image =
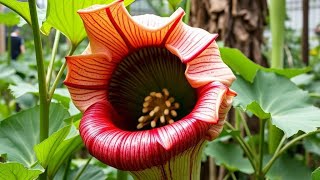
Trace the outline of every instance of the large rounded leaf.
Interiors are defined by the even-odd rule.
[[[232,87],[239,95],[234,99],[234,105],[250,111],[261,119],[271,118],[273,124],[283,131],[287,137],[289,137],[295,134],[300,130],[306,133],[316,130],[320,125],[320,110],[308,102],[309,98],[308,93],[300,89],[288,79],[282,76],[270,73],[259,71],[256,76],[253,83],[251,83],[238,76]]]
[[[52,27],[62,32],[71,42],[74,47],[75,47],[86,37],[86,33],[82,21],[77,13],[78,10],[88,7],[95,4],[107,4],[112,2],[114,0],[92,0],[88,1],[84,0],[48,0],[47,17],[46,21],[42,24],[41,30],[45,35],[49,34]],[[127,5],[133,2],[135,0],[125,0],[125,4]]]
[[[24,166],[29,167],[36,163],[37,160],[33,148],[34,146],[39,143],[39,113],[39,106],[23,111],[4,120],[0,122],[0,154],[7,154],[8,161],[14,161],[22,163]],[[51,134],[59,129],[65,125],[63,120],[69,117],[68,111],[61,105],[52,103],[50,106],[50,126],[49,133]]]

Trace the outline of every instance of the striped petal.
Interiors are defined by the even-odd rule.
[[[218,123],[219,120],[224,119],[226,114],[230,107],[232,100],[232,98],[237,94],[234,92],[229,90],[229,88],[219,82],[214,82],[206,85],[202,87],[197,89],[198,93],[198,100],[193,110],[190,115],[194,118],[203,121],[214,124]]]
[[[205,134],[209,128],[209,124],[201,121],[198,121],[190,117],[187,117],[173,124],[151,130],[130,132],[123,130],[116,126],[115,123],[121,121],[110,104],[106,101],[100,101],[89,107],[85,112],[80,124],[80,133],[86,146],[91,154],[101,161],[116,168],[131,171],[136,171],[149,168],[163,164],[168,161],[173,157],[198,144],[205,136]]]
[[[183,63],[187,63],[195,58],[205,50],[206,50],[209,45],[215,40],[218,35],[216,34],[211,34],[204,30],[203,29],[191,27],[187,25],[182,22],[179,22],[172,32],[171,32],[169,36],[165,43],[165,47],[174,54],[180,58]]]
[[[109,83],[112,73],[116,66],[116,63],[112,62],[110,57],[105,54],[88,54],[84,55],[72,56],[66,57],[67,62],[68,72],[64,84],[68,87],[73,101],[76,106],[82,111],[83,111],[94,102],[107,98],[107,86]]]
[[[134,51],[139,48],[149,46],[160,46],[170,33],[181,20],[185,12],[180,8],[168,18],[163,18],[159,17],[155,18],[143,16],[139,16],[132,18],[125,8],[122,0],[118,0],[108,5],[97,5],[78,11],[78,12],[83,20],[91,45],[92,53],[108,51],[112,56],[112,59],[119,61],[129,53]]]
[[[202,52],[201,54],[191,61],[187,63],[187,67],[185,73],[185,75],[188,81],[192,87],[197,88],[211,82],[217,81],[222,83],[228,86],[230,86],[233,81],[235,80],[235,76],[234,75],[228,66],[222,61],[218,47],[215,41],[210,44],[210,45],[207,49]]]

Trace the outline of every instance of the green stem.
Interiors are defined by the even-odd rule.
[[[56,78],[55,79],[52,85],[52,86],[49,91],[48,97],[48,101],[51,101],[52,98],[55,90],[57,87],[63,74],[67,64],[68,63],[64,62],[59,71]],[[72,47],[69,53],[68,52],[68,56],[71,56],[74,52],[76,48],[77,47]]]
[[[235,176],[234,172],[230,172],[232,179],[233,180],[237,180],[236,176]]]
[[[80,171],[74,179],[74,180],[78,180],[88,166],[90,162],[92,159],[92,157],[90,157],[87,161],[85,165],[84,165]]]
[[[50,87],[50,83],[52,75],[53,68],[56,56],[59,43],[60,35],[61,34],[59,30],[56,30],[54,42],[53,46],[52,53],[50,61],[48,68],[46,79],[47,88],[48,87]]]
[[[264,180],[262,179],[264,178],[263,175],[262,170],[263,166],[264,148],[264,138],[265,122],[266,124],[267,120],[263,120],[263,119],[261,120],[260,121],[260,127],[259,144],[259,156],[258,173],[258,179]]]
[[[185,17],[184,15],[183,21],[184,23],[189,24],[190,17],[191,1],[190,0],[186,0],[185,11]]]
[[[127,180],[128,178],[128,173],[125,171],[117,170],[117,180]]]
[[[273,156],[269,161],[265,167],[263,169],[263,174],[266,174],[269,170],[277,158],[283,153],[290,147],[295,144],[295,143],[308,136],[315,134],[320,133],[320,129],[317,130],[306,134],[304,134],[299,136],[295,138],[290,141],[283,147],[276,153]]]
[[[41,142],[47,138],[49,134],[49,105],[50,105],[47,100],[47,90],[45,78],[44,63],[43,65],[42,45],[41,38],[39,28],[38,17],[37,13],[36,0],[29,0],[28,2],[29,6],[31,19],[32,23],[32,29],[34,38],[34,42],[36,55],[37,68],[38,78],[39,89],[40,107],[40,142]],[[46,170],[44,173],[40,175],[40,179],[42,180],[46,180],[47,179],[47,175]]]
[[[247,156],[254,170],[257,171],[257,169],[255,161],[254,162],[256,156],[255,154],[250,147],[241,136],[233,136],[239,143],[242,148]],[[230,123],[226,121],[225,124],[227,127],[234,131],[236,131],[236,130]]]
[[[13,28],[9,27],[8,26],[7,39],[7,53],[8,51],[7,58],[7,65],[9,66],[11,63],[11,58],[12,60],[11,53],[11,48],[12,50],[11,45],[11,29]]]
[[[70,156],[67,161],[67,162],[64,173],[63,178],[63,180],[67,180],[68,178],[69,171],[72,158],[70,157],[72,156]]]
[[[285,4],[285,0],[271,0],[269,9],[270,13],[270,21],[272,41],[271,67],[274,68],[283,68],[283,59],[284,39],[284,31],[285,31],[284,27],[286,13]],[[269,153],[274,153],[280,141],[283,134],[281,130],[271,124],[271,121],[269,121],[269,143],[268,141],[269,147]]]

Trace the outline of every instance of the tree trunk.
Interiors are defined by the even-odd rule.
[[[262,56],[261,51],[261,46],[264,42],[263,35],[263,29],[266,24],[267,6],[266,0],[258,0],[260,1],[252,0],[192,0],[191,11],[191,17],[190,24],[193,26],[202,28],[212,33],[219,33],[219,40],[222,40],[226,46],[240,49],[245,55],[257,63],[265,66],[267,65]]]

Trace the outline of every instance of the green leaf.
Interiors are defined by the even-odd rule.
[[[47,172],[48,170],[48,176],[52,179],[58,170],[61,165],[65,162],[72,153],[80,147],[82,146],[82,140],[78,133],[78,131],[72,131],[74,132],[73,136],[72,133],[68,135],[67,139],[64,140],[59,146],[55,152],[53,156],[54,158],[49,162]]]
[[[266,175],[267,179],[278,180],[306,180],[311,179],[311,170],[306,166],[305,166],[303,162],[295,159],[285,155],[281,156],[278,160],[277,159],[269,171]]]
[[[39,113],[39,106],[20,112],[0,122],[0,154],[7,154],[8,161],[13,161],[22,163],[25,167],[30,167],[35,164],[37,160],[33,148],[34,146],[39,143]],[[51,134],[58,130],[65,125],[64,120],[69,117],[69,113],[61,104],[50,103],[50,112],[49,116],[50,120],[50,125],[49,134]]]
[[[0,179],[5,180],[32,180],[37,178],[42,172],[43,171],[29,169],[23,166],[22,164],[18,163],[0,163]]]
[[[220,48],[221,56],[224,62],[235,72],[239,74],[246,80],[250,82],[252,82],[258,70],[262,70],[268,72],[274,72],[281,75],[291,78],[297,75],[299,75],[307,72],[311,70],[311,68],[297,69],[278,69],[266,68],[259,65],[253,62],[237,49],[229,48]]]
[[[40,163],[44,168],[48,167],[48,176],[53,178],[57,171],[60,167],[68,158],[77,149],[82,146],[82,141],[79,135],[78,131],[75,127],[70,125],[63,128],[58,131],[50,136],[49,138],[39,144],[35,146],[35,152],[38,159]]]
[[[319,180],[320,178],[320,167],[317,168],[317,169],[312,172],[312,180]]]
[[[9,88],[10,89],[12,93],[15,98],[18,98],[24,95],[24,94],[31,93],[37,95],[38,95],[38,89],[37,87],[33,85],[28,83],[23,82],[21,83],[20,83],[16,85],[10,85]]]
[[[54,154],[62,141],[64,140],[69,133],[71,126],[70,124],[69,126],[67,126],[54,133],[45,140],[39,144],[34,147],[34,150],[36,154],[38,160],[42,167],[46,168],[48,164],[52,159]]]
[[[0,4],[2,4],[6,6],[14,11],[18,14],[25,20],[27,21],[27,23],[31,25],[31,18],[29,9],[28,2],[23,2],[16,0],[0,0]]]
[[[305,138],[304,137],[303,144],[305,149],[309,152],[311,152],[320,156],[320,135],[318,134],[314,134],[316,135],[309,136]]]
[[[15,74],[16,71],[12,67],[4,65],[5,64],[0,64],[0,79],[5,79],[10,76]]]
[[[168,0],[168,1],[173,8],[177,8],[178,6],[182,1],[183,0]]]
[[[26,94],[30,93],[38,96],[39,95],[38,91],[38,87],[34,85],[27,83],[23,82],[16,85],[9,85],[9,88],[14,96],[14,97],[18,98]],[[54,93],[53,98],[54,99],[59,103],[63,104],[64,106],[68,108],[69,107],[70,99],[70,95],[67,89],[63,88],[57,88]]]
[[[245,110],[249,110],[262,119],[267,117],[269,112],[272,120],[272,124],[283,130],[286,136],[289,137],[295,134],[300,130],[307,133],[316,130],[320,125],[320,110],[308,102],[309,98],[307,92],[300,90],[295,84],[285,77],[272,73],[267,73],[259,70],[252,84],[243,79],[242,77],[238,76],[232,87],[239,95],[234,100],[234,105],[242,108]],[[257,102],[253,105],[251,104]]]
[[[89,164],[85,170],[79,178],[79,180],[105,180],[106,178],[106,176],[103,171],[103,168],[101,168],[97,166],[90,164]],[[77,175],[81,170],[83,167],[83,165],[81,166],[71,170],[66,179],[75,179]],[[57,174],[54,178],[53,180],[59,180],[63,179],[64,171],[63,171],[60,169]]]
[[[93,0],[89,1],[79,0],[48,0],[48,5],[46,19],[41,28],[42,33],[48,36],[52,27],[62,32],[71,42],[74,48],[86,37],[86,33],[81,19],[77,12],[79,10],[90,6],[96,4],[108,4],[114,0]],[[135,0],[125,0],[125,4],[127,5],[133,2]]]
[[[18,24],[19,24],[20,20],[20,19],[17,15],[17,14],[13,12],[9,12],[7,13],[0,13],[0,24],[3,24],[7,26],[14,26]]]
[[[248,174],[252,174],[254,172],[252,167],[248,159],[243,157],[243,151],[239,145],[237,144],[228,144],[218,141],[213,141],[207,144],[209,145],[205,148],[205,154],[206,154],[214,158],[217,165],[221,165],[225,167],[230,171],[234,172],[235,171],[240,171]]]

